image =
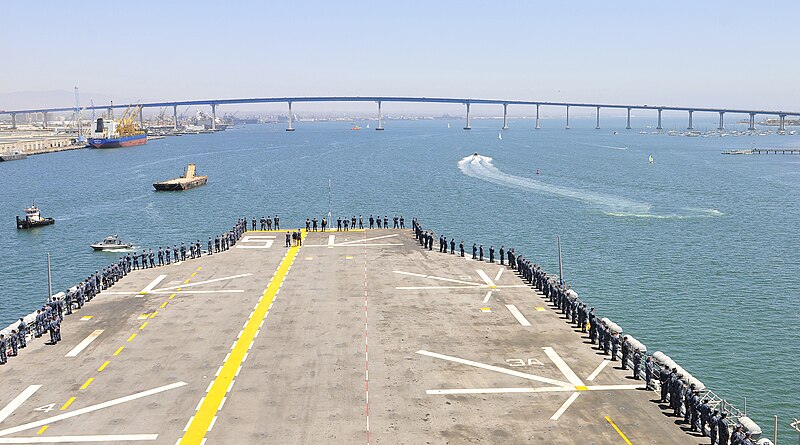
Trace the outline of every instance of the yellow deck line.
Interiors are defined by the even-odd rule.
[[[106,361],[98,368],[98,372],[102,372],[110,363],[110,361]]]
[[[218,409],[243,361],[246,354],[279,289],[299,251],[300,246],[290,247],[270,282],[237,341],[234,345],[227,360],[223,363],[222,368],[218,375],[213,381],[210,388],[180,441],[180,445],[193,444],[201,444],[213,419],[217,414]],[[301,234],[305,238],[305,230]]]
[[[39,430],[38,430],[37,434],[42,434],[48,429],[49,425],[45,425]]]
[[[72,397],[59,409],[62,410],[62,411],[67,409],[76,399],[76,397]]]
[[[85,389],[93,382],[94,378],[88,378],[88,379],[80,388],[80,390],[84,390]]]
[[[609,416],[604,416],[607,421],[616,431],[625,442],[628,445],[633,445],[630,441],[626,436],[617,426],[610,418]]]

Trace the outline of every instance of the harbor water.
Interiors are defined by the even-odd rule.
[[[545,120],[535,132],[532,120],[512,120],[500,139],[498,120],[473,120],[472,131],[462,131],[462,121],[395,121],[385,122],[386,131],[351,131],[349,123],[297,123],[291,134],[278,125],[238,126],[219,133],[166,138],[137,147],[103,150],[88,149],[33,156],[21,161],[0,163],[0,242],[0,326],[41,306],[47,296],[47,252],[51,254],[54,291],[62,290],[119,257],[119,253],[95,252],[88,246],[113,233],[147,249],[199,240],[220,234],[241,217],[280,216],[282,227],[298,227],[308,218],[328,215],[330,178],[333,216],[403,215],[409,226],[412,216],[459,243],[512,247],[556,274],[558,269],[556,236],[561,236],[565,280],[602,316],[609,317],[648,346],[650,352],[663,351],[716,392],[741,408],[747,396],[748,412],[771,438],[773,414],[785,425],[800,412],[797,398],[800,310],[800,156],[780,155],[722,156],[721,150],[800,145],[800,136],[683,137],[624,129],[625,119],[604,119],[602,130],[594,130],[594,119],[573,119],[568,132],[559,120]],[[182,193],[155,192],[152,183],[180,176],[188,163],[197,163],[198,174],[209,176],[208,185]],[[12,220],[35,199],[44,216],[56,218],[55,225],[32,230],[16,230]]]

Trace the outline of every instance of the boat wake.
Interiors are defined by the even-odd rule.
[[[529,178],[511,175],[500,171],[493,163],[491,157],[474,154],[461,159],[458,163],[458,167],[465,175],[504,186],[536,192],[547,195],[561,197],[580,201],[591,205],[597,208],[607,215],[621,217],[673,219],[720,216],[724,214],[715,209],[684,208],[677,212],[656,213],[652,211],[652,205],[649,203],[631,200],[623,197],[580,189],[548,184],[544,182]]]
[[[596,144],[582,143],[582,145],[590,146],[592,147],[605,148],[617,150],[628,150],[628,146],[622,147],[618,146],[602,145]]]

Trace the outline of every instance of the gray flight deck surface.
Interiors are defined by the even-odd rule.
[[[63,322],[61,343],[50,347],[39,338],[1,369],[0,443],[98,442],[103,443],[206,443],[353,444],[530,443],[595,444],[645,443],[656,444],[698,444],[698,438],[686,434],[652,402],[656,393],[633,388],[644,383],[629,378],[630,372],[617,369],[619,361],[600,368],[605,360],[547,302],[508,268],[420,249],[410,230],[372,230],[307,234],[302,248],[284,249],[284,232],[249,232],[229,251],[160,268],[134,271]]]

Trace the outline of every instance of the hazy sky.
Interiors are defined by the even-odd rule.
[[[729,1],[610,2],[454,1],[333,2],[329,1],[190,2],[138,1],[122,2],[96,1],[62,2],[4,1],[0,21],[1,50],[0,93],[45,90],[70,90],[77,85],[84,91],[145,101],[295,95],[412,95],[744,107],[792,110],[800,108],[800,69],[793,38],[800,6],[796,1],[745,2]]]

